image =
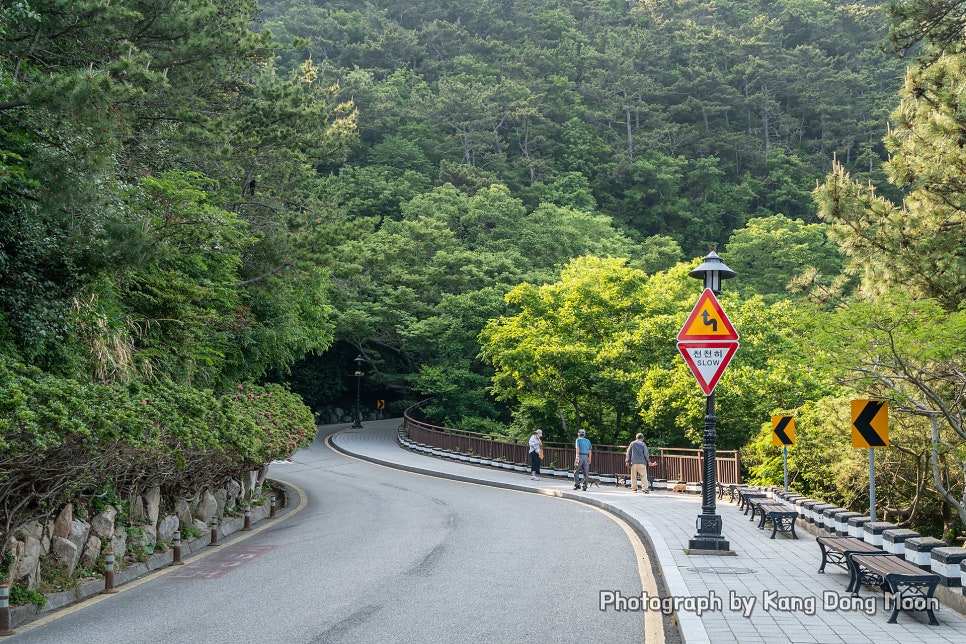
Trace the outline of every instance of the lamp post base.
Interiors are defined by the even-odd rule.
[[[721,533],[721,519],[719,515],[702,514],[697,517],[697,533],[689,542],[687,550],[688,554],[735,554],[731,551],[729,541],[724,538]]]
[[[694,555],[714,554],[727,555],[734,555],[737,553],[730,549],[730,543],[723,538],[719,537],[716,539],[697,535],[690,540],[685,554]]]

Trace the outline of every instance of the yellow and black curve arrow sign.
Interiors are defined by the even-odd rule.
[[[794,444],[795,440],[795,425],[793,416],[772,416],[773,433],[772,436],[773,445],[777,446],[790,445]]]
[[[852,429],[852,446],[857,448],[889,447],[888,416],[888,403],[884,400],[852,400],[851,405]]]

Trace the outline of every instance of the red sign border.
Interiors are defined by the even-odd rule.
[[[678,334],[677,339],[680,342],[703,341],[718,341],[720,342],[729,341],[738,342],[739,336],[714,294],[710,289],[705,289]],[[718,314],[729,335],[691,335],[685,333],[695,321],[703,304],[706,300],[710,300],[712,306]]]
[[[710,396],[740,345],[737,341],[685,341],[676,343],[679,351],[705,395]],[[692,348],[730,348],[716,371],[709,382],[705,382],[698,367],[694,363],[687,351]]]

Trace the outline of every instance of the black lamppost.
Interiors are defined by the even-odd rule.
[[[357,380],[357,389],[355,415],[354,422],[351,427],[357,429],[362,427],[360,402],[361,404],[361,381],[364,374],[362,370],[362,365],[365,360],[361,354],[354,359],[356,365],[356,369],[354,374]]]
[[[723,538],[721,517],[716,514],[716,423],[714,390],[706,398],[706,408],[703,451],[704,455],[704,472],[702,488],[702,512],[697,519],[697,533],[689,542],[689,550],[730,551],[730,543]],[[725,265],[716,252],[712,251],[704,258],[703,263],[688,274],[691,278],[703,280],[705,289],[710,289],[716,296],[721,293],[721,279],[736,277],[736,273]]]

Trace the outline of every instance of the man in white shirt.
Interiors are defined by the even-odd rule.
[[[539,480],[542,453],[542,430],[537,429],[529,439],[529,456],[531,467],[531,480]]]

